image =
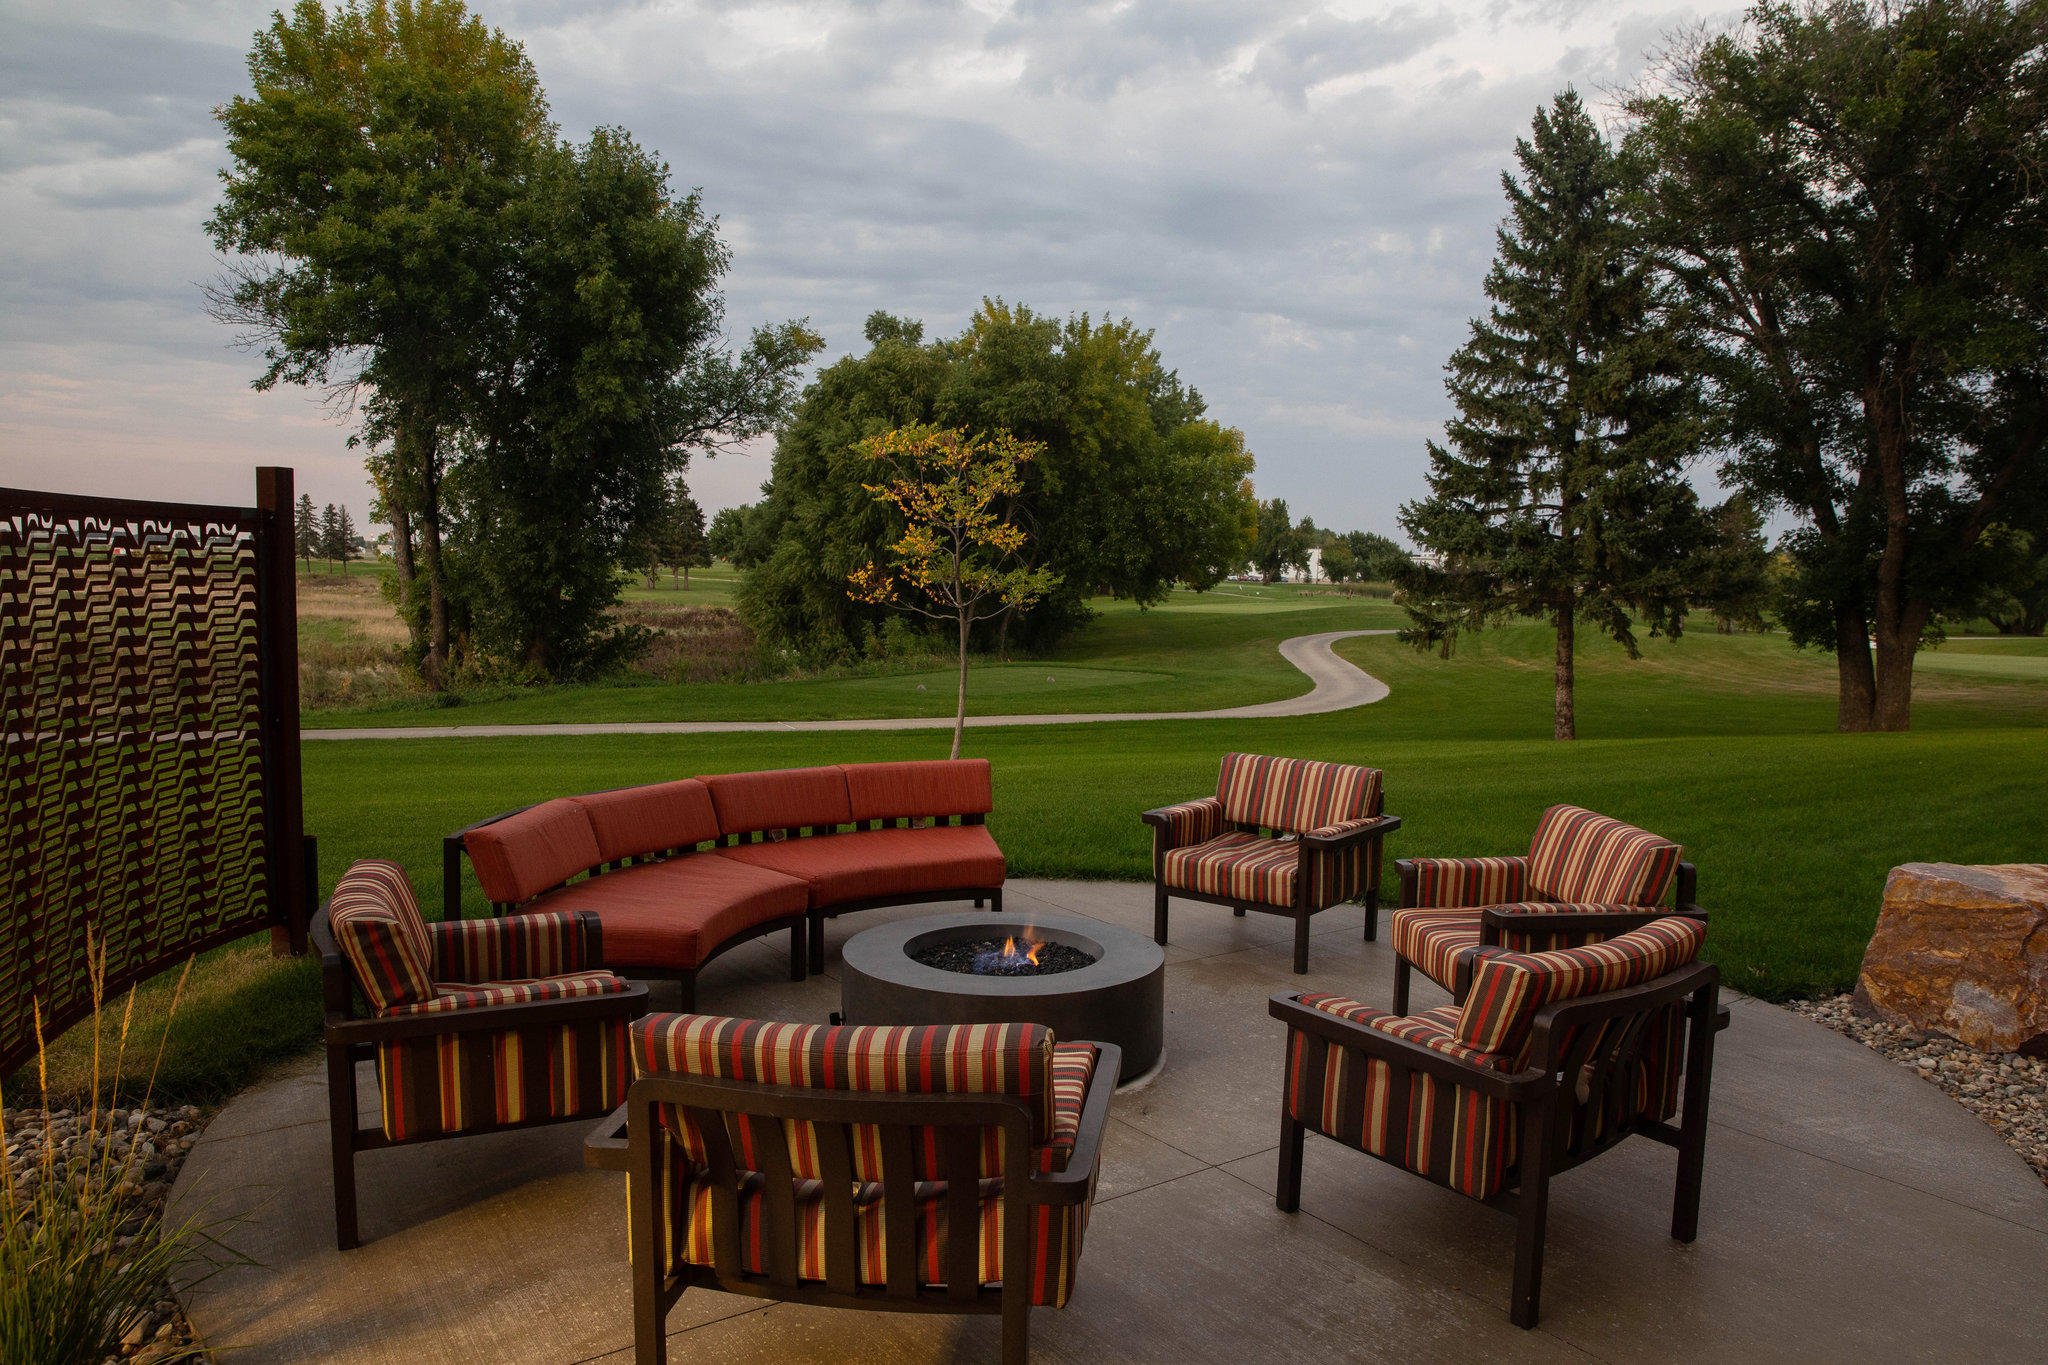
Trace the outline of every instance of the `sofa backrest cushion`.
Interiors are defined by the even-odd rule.
[[[464,833],[464,843],[480,885],[493,903],[507,904],[521,902],[605,861],[586,810],[573,799],[560,797]]]
[[[1661,902],[1683,849],[1659,836],[1576,806],[1558,804],[1545,811],[1530,847],[1529,890],[1539,897],[1562,902],[1609,903],[1652,905]]]
[[[1454,1034],[1457,1042],[1487,1052],[1507,1054],[1526,1064],[1533,1019],[1542,1006],[1641,984],[1695,961],[1706,927],[1693,918],[1671,915],[1597,944],[1537,953],[1483,952],[1476,961],[1471,983]]]
[[[428,933],[409,880],[398,863],[368,858],[354,863],[337,882],[328,903],[328,923],[340,952],[351,965],[356,981],[374,1010],[382,1011],[431,999],[435,993],[431,978],[432,951]]]
[[[1015,1023],[942,1026],[856,1027],[798,1024],[693,1014],[656,1013],[630,1025],[635,1076],[661,1072],[749,1081],[778,1086],[871,1093],[1010,1095],[1030,1100],[1033,1146],[1046,1142],[1053,1129],[1052,1064],[1054,1036],[1044,1025]],[[800,1178],[825,1178],[811,1124],[791,1121],[788,1125],[793,1174]],[[859,1125],[852,1141],[854,1175],[863,1180],[882,1180],[880,1141],[871,1126]],[[694,1123],[674,1106],[664,1105],[662,1118],[692,1161],[702,1164],[707,1156]],[[1001,1176],[999,1129],[990,1128],[983,1135],[983,1174]],[[936,1141],[916,1143],[920,1178],[938,1178]]]
[[[1285,832],[1302,833],[1380,813],[1380,770],[1353,765],[1230,753],[1222,761],[1217,790],[1225,821],[1248,823]]]
[[[720,833],[709,789],[700,779],[685,779],[568,798],[583,810],[592,827],[600,859],[607,863],[716,840]]]
[[[851,822],[845,773],[836,766],[713,775],[702,778],[711,791],[721,834],[729,835],[800,826],[834,826]]]
[[[852,821],[915,817],[987,814],[993,809],[990,765],[986,759],[914,761],[843,765]]]

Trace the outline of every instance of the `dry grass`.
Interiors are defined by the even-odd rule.
[[[655,632],[647,650],[632,664],[632,672],[668,683],[714,683],[756,681],[766,676],[768,670],[754,634],[730,608],[639,602],[620,607],[613,617],[623,624],[643,627]]]

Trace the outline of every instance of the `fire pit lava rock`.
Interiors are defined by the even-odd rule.
[[[1121,1081],[1126,1083],[1154,1069],[1163,1051],[1164,959],[1162,950],[1147,938],[1088,918],[1042,913],[1029,918],[962,912],[896,922],[865,930],[845,943],[841,1009],[848,1024],[871,1025],[1035,1022],[1049,1026],[1058,1039],[1102,1041],[1122,1048]],[[1019,960],[1033,942],[1044,946],[1034,967]],[[1001,944],[1014,937],[1019,951],[1003,958]],[[1086,962],[1066,970],[1048,970],[1057,960]]]

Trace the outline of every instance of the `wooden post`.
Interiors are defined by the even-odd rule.
[[[261,712],[272,918],[272,948],[279,955],[305,953],[309,903],[305,890],[300,745],[296,594],[294,480],[290,467],[259,467],[256,472],[258,513],[257,576]]]

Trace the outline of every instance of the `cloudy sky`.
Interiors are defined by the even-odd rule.
[[[1398,505],[1422,491],[1425,443],[1447,415],[1440,368],[1476,311],[1502,205],[1498,176],[1538,105],[1569,83],[1605,110],[1669,32],[1734,12],[1713,0],[1522,0],[1323,4],[1292,0],[832,0],[771,5],[721,0],[472,0],[472,9],[526,45],[566,136],[621,124],[668,160],[680,187],[700,186],[733,251],[727,319],[738,338],[759,322],[807,315],[828,340],[827,360],[861,347],[861,320],[876,307],[925,320],[928,336],[955,332],[985,294],[1050,311],[1126,315],[1155,330],[1163,354],[1255,451],[1258,489],[1329,526],[1395,532]],[[370,497],[347,432],[302,391],[252,392],[256,364],[203,309],[198,286],[218,270],[203,231],[225,157],[211,109],[248,86],[242,56],[274,4],[224,0],[7,0],[0,7],[0,483],[76,491],[246,502],[256,463],[293,464],[302,490],[364,510]],[[707,507],[750,501],[769,470],[766,450],[699,463],[691,481]]]

